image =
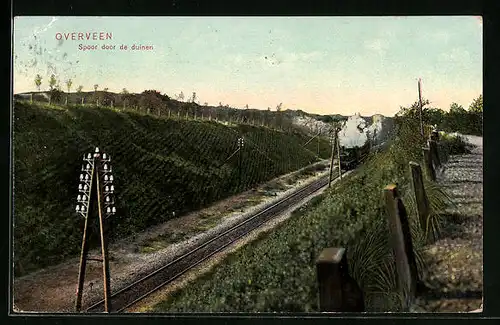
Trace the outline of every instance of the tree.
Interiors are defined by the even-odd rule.
[[[57,84],[57,80],[54,74],[52,74],[49,80],[49,87],[51,91],[54,90]]]
[[[96,100],[96,105],[99,106],[99,98],[97,96],[97,90],[99,86],[98,84],[94,84],[94,97]]]
[[[151,113],[151,110],[155,108],[157,109],[157,113],[160,117],[161,113],[161,108],[165,106],[162,99],[163,95],[161,95],[158,91],[154,90],[146,90],[141,93],[141,97],[139,102],[141,107],[145,109],[147,113]]]
[[[465,111],[465,109],[460,105],[454,102],[450,105],[450,113],[464,113]]]
[[[281,130],[282,126],[282,103],[281,103],[276,106],[277,115],[276,118],[277,126],[279,126]]]
[[[195,103],[196,99],[196,92],[193,92],[192,95],[191,102],[194,103]]]
[[[97,92],[97,90],[99,86],[98,84],[95,84],[94,87],[95,92]]]
[[[130,93],[128,91],[126,88],[125,88],[123,88],[121,93],[125,95]]]
[[[40,90],[40,89],[42,81],[42,78],[38,73],[35,78],[35,84],[38,90],[39,92]]]
[[[81,85],[80,84],[77,88],[77,93],[80,97],[81,95],[81,103],[83,106],[84,98],[82,95],[82,92],[83,86]]]
[[[480,96],[473,100],[469,107],[469,112],[479,113],[483,113],[483,95],[481,94]]]
[[[69,93],[72,86],[72,80],[70,79],[69,78],[66,82],[67,90],[68,88],[68,93]]]
[[[177,95],[175,96],[178,101],[180,101],[184,100],[184,94],[182,91]]]
[[[110,89],[106,87],[106,88],[103,89],[104,92],[106,92]]]
[[[52,96],[56,86],[57,82],[57,80],[54,74],[52,74],[49,80],[49,87],[50,91],[49,98],[49,105],[51,104],[52,100]]]
[[[66,84],[68,91],[68,95],[66,97],[66,106],[68,102],[68,98],[71,88],[72,84],[72,80],[70,79],[69,78],[66,82]]]

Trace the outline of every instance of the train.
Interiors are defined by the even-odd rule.
[[[356,146],[347,148],[348,147],[341,147],[340,152],[340,165],[342,170],[351,170],[355,168],[366,159],[372,149],[370,143],[367,141],[364,145],[360,147]]]
[[[342,170],[351,170],[355,168],[366,159],[370,152],[378,152],[388,147],[389,143],[387,140],[377,145],[373,145],[373,144],[367,141],[363,146],[359,147],[358,146],[347,148],[342,146],[340,149],[340,164]]]

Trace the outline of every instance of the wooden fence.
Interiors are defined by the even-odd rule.
[[[421,279],[419,279],[407,211],[400,196],[397,184],[389,184],[383,189],[387,214],[389,229],[390,242],[395,262],[397,278],[398,291],[405,299],[403,309],[409,308],[422,287]],[[362,291],[348,272],[346,252],[345,248],[326,248],[322,252],[316,262],[319,297],[319,309],[323,312],[361,312],[365,311],[364,299]],[[430,209],[430,204],[425,190],[422,169],[419,163],[410,161],[409,166],[411,173],[419,223],[421,228],[426,236],[427,243],[432,243],[437,239],[429,225]],[[426,170],[430,179],[435,180],[442,170],[442,165],[448,158],[446,154],[440,156],[438,133],[433,132],[426,146],[423,150],[423,158]]]

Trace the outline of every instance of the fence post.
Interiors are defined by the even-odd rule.
[[[436,181],[436,174],[432,160],[431,155],[430,149],[425,147],[423,149],[422,147],[424,161],[426,168],[427,174],[432,181]]]
[[[429,140],[428,142],[428,146],[430,150],[432,159],[435,164],[436,167],[441,167],[441,163],[439,157],[437,146],[437,142],[434,140]]]
[[[363,293],[355,281],[349,276],[346,252],[345,248],[326,248],[321,253],[316,262],[317,275],[319,294],[319,308],[321,312],[364,312],[364,304]]]
[[[435,241],[433,230],[428,226],[428,219],[430,212],[430,207],[428,198],[425,191],[421,166],[415,162],[409,162],[412,177],[414,193],[415,195],[417,210],[421,227],[424,232],[426,238],[428,242]]]
[[[402,201],[398,194],[397,184],[392,184],[384,187],[384,193],[388,215],[390,234],[390,242],[394,253],[398,282],[398,289],[405,299],[405,308],[408,308],[414,299],[417,289],[418,276],[415,256],[414,254],[410,228],[407,213]]]

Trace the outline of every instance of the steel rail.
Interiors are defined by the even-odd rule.
[[[136,281],[111,295],[111,312],[120,312],[135,304],[139,301],[150,295],[222,250],[232,244],[285,210],[291,205],[297,203],[303,199],[317,191],[328,184],[328,177],[323,177],[316,180],[279,201],[258,212],[247,219],[205,242],[142,278]],[[104,311],[104,301],[102,300],[86,308],[86,312],[97,313]]]

